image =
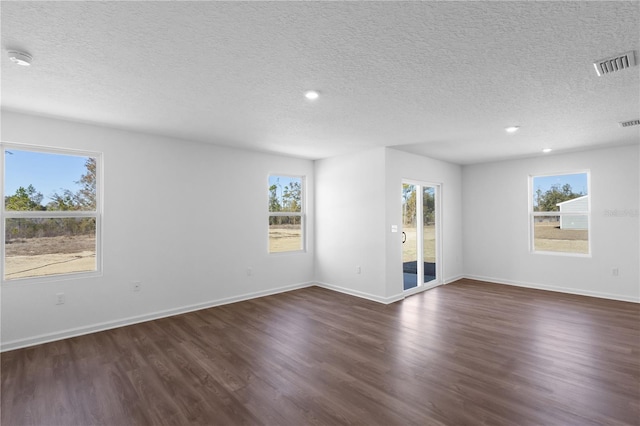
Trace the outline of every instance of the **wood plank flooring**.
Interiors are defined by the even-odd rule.
[[[254,425],[355,424],[378,425],[640,425],[640,305],[462,280],[387,306],[314,287],[4,353],[1,357],[1,425]]]

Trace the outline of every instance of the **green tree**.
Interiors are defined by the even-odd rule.
[[[46,206],[42,206],[43,195],[30,185],[26,188],[20,186],[14,195],[5,197],[5,205],[7,210],[14,211],[63,211],[94,210],[96,206],[96,158],[87,158],[85,164],[86,172],[75,183],[81,186],[76,193],[68,189],[61,189],[61,193],[56,193],[51,196],[51,201]],[[7,240],[15,238],[53,237],[63,235],[95,234],[95,218],[85,217],[81,218],[14,218],[6,220],[5,233]]]
[[[290,184],[285,186],[283,190],[282,201],[282,210],[289,212],[301,212],[301,182],[292,181]],[[294,224],[300,224],[300,216],[292,216],[287,218],[287,223]]]
[[[424,191],[423,196],[423,223],[428,224],[435,222],[435,194],[430,190]]]
[[[96,210],[96,158],[89,157],[85,163],[86,173],[82,175],[80,180],[75,182],[81,185],[81,189],[76,194],[76,201],[86,210]]]
[[[553,185],[544,193],[539,187],[536,191],[536,206],[534,207],[534,211],[542,211],[546,212],[553,211],[559,211],[557,204],[566,201],[582,196],[585,194],[573,192],[571,185],[567,183],[561,186],[558,184]]]
[[[277,191],[279,183],[274,184],[269,187],[269,212],[280,212],[282,207],[278,198]],[[280,218],[276,216],[269,216],[269,225],[275,225],[280,224]]]
[[[283,190],[282,201],[283,199],[283,211],[300,212],[301,210],[301,183],[293,181],[289,185],[285,186]]]
[[[47,210],[67,211],[72,210],[96,210],[96,159],[89,157],[85,163],[86,173],[82,175],[79,181],[74,182],[82,187],[78,191],[74,192],[68,189],[62,189],[62,194],[54,193],[50,198],[53,200],[47,204]]]
[[[33,185],[29,185],[26,189],[22,186],[17,189],[15,194],[10,196],[5,196],[5,208],[9,211],[37,211],[46,209],[41,204],[43,197],[43,195],[35,189]]]
[[[79,210],[79,206],[74,193],[68,189],[64,189],[62,194],[54,193],[51,197],[52,201],[47,204],[47,210],[54,211],[60,211]]]
[[[416,226],[416,195],[417,197],[415,186],[407,184],[403,184],[403,225],[407,225]]]
[[[269,187],[269,211],[272,212],[276,212],[281,211],[282,208],[279,201],[277,194],[277,186],[278,185],[274,184]]]
[[[269,187],[269,212],[301,212],[302,206],[302,181],[292,180],[289,184],[282,187],[278,178],[276,182]],[[269,221],[270,225],[279,225],[300,224],[302,219],[298,216],[270,216]],[[281,191],[279,195],[279,190]]]

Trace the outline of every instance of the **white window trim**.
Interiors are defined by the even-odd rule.
[[[4,273],[0,274],[0,282],[3,287],[19,285],[43,283],[57,281],[89,277],[98,277],[103,275],[102,256],[103,250],[102,241],[103,191],[103,166],[102,153],[90,151],[58,148],[9,142],[0,142],[0,162],[3,166],[0,176],[0,199],[2,204],[0,208],[0,263],[4,271],[5,259],[5,220],[12,218],[71,218],[94,217],[96,221],[96,270],[58,274],[38,277],[32,277],[5,279]],[[4,203],[5,196],[4,175],[6,150],[28,151],[51,154],[96,158],[96,211],[6,211]]]
[[[591,174],[589,169],[582,169],[584,170],[566,171],[554,173],[534,174],[528,176],[528,201],[529,253],[534,254],[573,257],[592,258],[592,250],[591,243],[592,239],[591,228],[592,224],[591,217]],[[575,174],[587,174],[587,211],[569,212],[562,212],[558,211],[552,212],[534,212],[533,194],[534,194],[533,182],[534,178],[540,177],[553,176],[572,175]],[[535,250],[534,233],[535,217],[556,216],[581,216],[583,215],[587,216],[588,253],[576,253],[555,251]]]
[[[269,229],[267,225],[267,239],[266,243],[267,251],[269,255],[277,256],[293,254],[305,253],[307,245],[306,218],[306,206],[307,202],[306,197],[306,175],[299,175],[283,173],[269,173],[267,176],[267,188],[269,188],[269,178],[273,176],[279,177],[283,177],[301,180],[301,212],[270,212],[268,198],[267,201],[267,224],[269,217],[284,217],[293,216],[300,217],[302,240],[301,242],[302,248],[298,250],[293,250],[278,252],[271,252],[269,249]]]

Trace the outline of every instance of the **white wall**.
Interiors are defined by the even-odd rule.
[[[37,284],[5,283],[2,288],[2,348],[6,349],[220,303],[272,293],[310,284],[314,277],[314,178],[312,161],[231,149],[9,112],[2,112],[2,141],[103,152],[104,169],[103,276],[94,278],[69,279]],[[270,173],[306,175],[308,248],[306,253],[274,255],[267,254],[267,180]],[[131,280],[142,280],[142,292],[134,293],[131,289]],[[65,305],[55,305],[55,293],[65,292]],[[247,277],[246,267],[253,267],[253,276]]]
[[[464,269],[467,276],[490,281],[617,299],[640,301],[639,240],[640,220],[637,215],[639,207],[639,147],[635,145],[476,165],[463,167],[463,215]],[[530,253],[528,242],[528,176],[568,172],[583,169],[591,170],[591,193],[592,219],[590,236],[592,257],[576,257]],[[622,215],[612,216],[609,211],[618,210]],[[614,267],[619,269],[619,276],[611,275]]]
[[[444,283],[462,277],[461,192],[461,170],[459,166],[387,148],[379,148],[354,154],[316,161],[316,280],[326,287],[387,303],[403,298],[401,247],[401,232],[391,233],[391,225],[401,225],[401,179],[412,179],[442,184],[444,260]],[[361,266],[362,274],[356,274],[356,266]]]
[[[465,276],[498,282],[626,300],[640,301],[639,238],[640,159],[638,145],[462,167],[385,147],[314,162],[20,114],[2,112],[2,141],[103,152],[104,165],[103,276],[94,278],[68,279],[36,284],[6,283],[1,290],[2,350],[310,285],[314,281],[332,289],[387,303],[402,299],[401,233],[391,233],[391,225],[401,224],[400,191],[402,178],[442,184],[443,283]],[[528,175],[591,169],[592,221],[591,235],[593,256],[585,258],[531,254],[528,248]],[[267,177],[271,172],[307,176],[307,253],[267,255]],[[136,294],[130,289],[132,280],[142,280],[142,291]],[[64,291],[67,303],[55,306],[56,294]],[[621,216],[606,215],[610,211],[630,212]],[[619,268],[619,277],[611,276],[611,268]],[[246,268],[253,267],[253,276],[247,276]]]
[[[385,266],[385,148],[381,148],[317,161],[315,168],[316,188],[316,280],[323,286],[378,301],[386,303]],[[361,269],[361,274],[355,273],[358,265]]]
[[[441,200],[442,214],[440,218],[442,233],[441,273],[442,280],[440,284],[455,281],[463,276],[462,240],[462,208],[461,187],[462,177],[461,166],[392,149],[386,149],[386,242],[386,255],[387,265],[386,276],[387,298],[403,293],[402,270],[402,250],[401,233],[391,233],[391,225],[397,225],[400,229],[402,222],[401,197],[401,187],[403,179],[414,180],[441,185]]]

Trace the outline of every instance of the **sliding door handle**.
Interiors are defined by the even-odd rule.
[[[406,234],[403,230],[402,234],[403,238],[402,241],[403,245],[406,241]]]

